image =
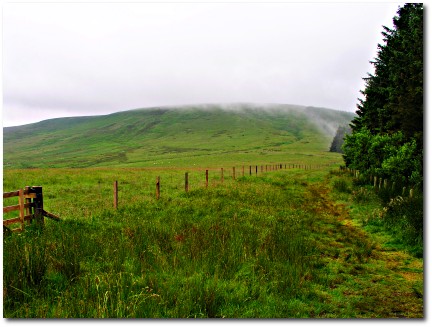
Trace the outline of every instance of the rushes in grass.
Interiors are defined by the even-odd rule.
[[[245,179],[232,188],[225,185],[206,190],[197,189],[180,196],[124,206],[115,212],[106,209],[92,215],[92,219],[65,220],[60,224],[48,223],[39,240],[31,243],[32,251],[39,251],[45,270],[41,275],[45,284],[42,292],[37,286],[17,284],[12,273],[26,262],[23,256],[10,261],[9,252],[5,252],[5,260],[16,266],[7,268],[11,273],[5,274],[5,285],[12,285],[35,297],[34,303],[27,297],[31,309],[28,313],[21,304],[25,299],[12,294],[9,301],[5,301],[6,316],[25,317],[185,317],[275,317],[295,315],[286,311],[288,304],[311,292],[310,284],[321,277],[313,271],[318,259],[313,253],[307,234],[314,217],[312,213],[292,208],[304,205],[296,193],[304,186],[282,181],[278,176],[273,186],[271,179]],[[23,243],[27,235],[23,235],[5,240]],[[22,244],[11,244],[7,249],[22,248]],[[50,309],[41,311],[42,306]]]
[[[350,193],[351,191],[350,183],[347,177],[343,176],[337,178],[333,181],[332,186],[336,191],[343,193]]]

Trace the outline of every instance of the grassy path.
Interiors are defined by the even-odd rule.
[[[315,236],[317,245],[320,249],[322,259],[326,264],[329,276],[329,289],[323,290],[329,301],[338,306],[341,312],[354,310],[357,317],[406,318],[423,318],[423,260],[411,256],[406,252],[385,244],[389,237],[381,234],[373,234],[365,232],[355,214],[351,213],[346,205],[338,203],[330,196],[330,190],[327,183],[312,184],[308,186],[308,209],[315,211],[320,218],[319,230]]]

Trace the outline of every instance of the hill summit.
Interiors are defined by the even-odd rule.
[[[320,157],[320,153],[328,151],[332,139],[339,125],[347,125],[355,114],[330,109],[280,104],[239,104],[209,104],[172,107],[156,107],[130,110],[102,116],[75,117],[50,119],[37,123],[20,126],[4,128],[4,168],[89,167],[172,167],[212,166],[221,163],[231,163],[268,162],[284,160],[299,161],[311,156]]]

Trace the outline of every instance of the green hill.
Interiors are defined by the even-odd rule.
[[[354,114],[329,109],[287,105],[269,105],[233,104],[231,105],[203,105],[138,109],[100,116],[64,118],[52,119],[33,124],[4,128],[4,168],[85,167],[172,167],[214,166],[221,164],[238,164],[284,162],[320,163],[324,161],[339,159],[340,155],[327,153],[338,126],[347,124],[353,119]]]

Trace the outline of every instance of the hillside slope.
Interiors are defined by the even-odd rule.
[[[265,105],[235,104],[233,105],[205,105],[140,109],[125,111],[103,116],[79,117],[52,119],[29,125],[4,128],[4,168],[57,167],[105,167],[194,166],[209,166],[221,163],[248,163],[252,161],[266,163],[281,161],[304,161],[306,156],[318,156],[327,151],[338,125],[348,124],[354,114],[327,109],[287,105]]]

